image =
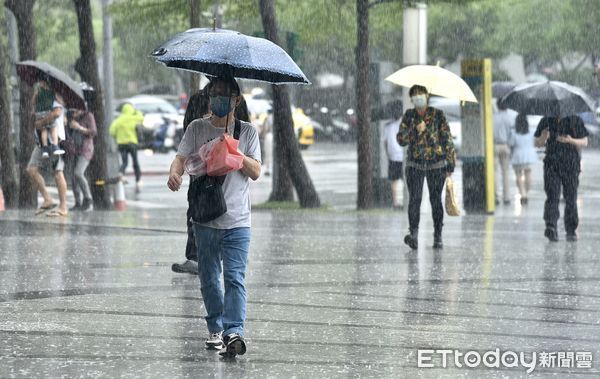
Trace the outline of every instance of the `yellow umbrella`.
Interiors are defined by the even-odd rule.
[[[403,68],[388,76],[385,80],[404,87],[411,87],[414,85],[420,85],[426,87],[429,93],[448,98],[463,101],[478,102],[472,91],[466,82],[461,78],[455,74],[441,67],[432,65],[412,65]]]

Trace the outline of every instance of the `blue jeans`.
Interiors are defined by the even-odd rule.
[[[213,333],[224,331],[224,335],[235,333],[244,336],[244,322],[246,315],[246,301],[245,274],[251,233],[248,227],[221,230],[202,226],[195,224],[193,226],[197,249],[198,262],[201,291],[207,315],[205,318],[209,332]],[[225,293],[223,293],[221,282],[221,273],[223,273]]]

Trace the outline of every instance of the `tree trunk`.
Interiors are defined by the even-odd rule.
[[[10,103],[8,95],[8,84],[6,78],[6,62],[8,55],[3,44],[0,41],[0,167],[1,171],[0,176],[5,203],[6,208],[17,208],[18,200],[17,184],[15,168],[15,158],[13,146],[13,139],[11,134],[10,113]],[[6,21],[0,17],[0,22]]]
[[[357,142],[358,164],[358,186],[357,209],[367,209],[373,207],[373,169],[371,145],[369,131],[370,133],[369,84],[368,78],[369,74],[369,47],[368,43],[369,37],[369,7],[368,0],[357,0],[357,39],[356,60],[357,72],[356,85],[357,117],[358,135]]]
[[[32,102],[33,88],[23,81],[20,81],[20,128],[19,133],[20,147],[18,156],[19,170],[19,207],[24,208],[35,208],[37,205],[37,191],[34,183],[26,172],[27,165],[35,144],[35,140],[33,131]],[[17,21],[18,30],[19,60],[35,60],[37,56],[36,45],[36,34],[33,21],[33,7],[36,0],[5,0],[5,5],[13,14]]]
[[[275,152],[275,160],[277,177],[273,180],[273,191],[269,200],[289,200],[290,190],[286,186],[290,179],[296,191],[302,208],[320,207],[320,200],[302,158],[294,132],[289,94],[286,87],[273,85],[272,89],[273,95],[273,105]],[[278,34],[275,11],[273,0],[260,0],[260,13],[266,37],[274,43],[278,44]]]
[[[90,0],[73,0],[77,14],[80,46],[80,55],[75,64],[75,70],[78,72],[82,79],[94,88],[94,94],[88,103],[89,109],[93,114],[95,118],[98,132],[95,142],[95,153],[90,163],[88,172],[91,179],[91,186],[95,209],[110,209],[110,201],[106,183],[107,177],[107,147],[108,131],[104,119],[103,95],[99,78],[96,53],[96,47],[94,38]]]

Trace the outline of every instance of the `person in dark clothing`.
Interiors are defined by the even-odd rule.
[[[578,116],[569,116],[565,117],[545,117],[540,120],[535,135],[535,143],[537,147],[546,146],[546,155],[544,159],[544,188],[546,195],[543,217],[546,225],[544,235],[552,242],[558,241],[557,223],[560,216],[559,205],[561,186],[565,202],[564,223],[567,241],[573,242],[577,240],[576,230],[579,222],[576,200],[579,181],[581,155],[580,149],[588,144],[588,132],[585,127],[582,119]]]
[[[409,220],[409,234],[405,236],[404,242],[413,249],[418,249],[418,231],[420,219],[420,209],[422,197],[423,184],[426,177],[428,187],[434,225],[434,240],[433,247],[438,249],[443,247],[442,236],[443,219],[444,211],[441,198],[445,181],[454,172],[456,156],[450,129],[443,112],[438,109],[428,106],[428,93],[426,88],[418,84],[410,88],[409,94],[414,105],[415,109],[409,109],[404,113],[397,136],[398,143],[402,146],[408,146],[405,157],[406,175],[405,181],[409,194],[408,216]]]
[[[172,263],[172,271],[178,273],[187,273],[197,275],[198,273],[197,252],[191,219],[190,208],[186,211],[187,221],[187,233],[188,235],[185,252],[186,261],[182,263]],[[192,95],[188,102],[184,118],[183,125],[184,133],[191,122],[197,119],[205,117],[209,114],[209,98],[206,87]],[[249,114],[247,106],[243,96],[240,96],[240,103],[235,110],[235,116],[238,120],[249,122]]]

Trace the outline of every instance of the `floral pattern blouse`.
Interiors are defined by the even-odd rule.
[[[455,167],[456,155],[452,137],[449,126],[442,111],[428,106],[423,116],[414,109],[407,110],[402,118],[397,138],[398,143],[402,146],[408,146],[407,153],[407,161],[412,162],[418,165],[430,165],[446,161],[445,168],[447,172],[453,172]],[[423,121],[427,127],[423,133],[417,132],[417,126]]]

